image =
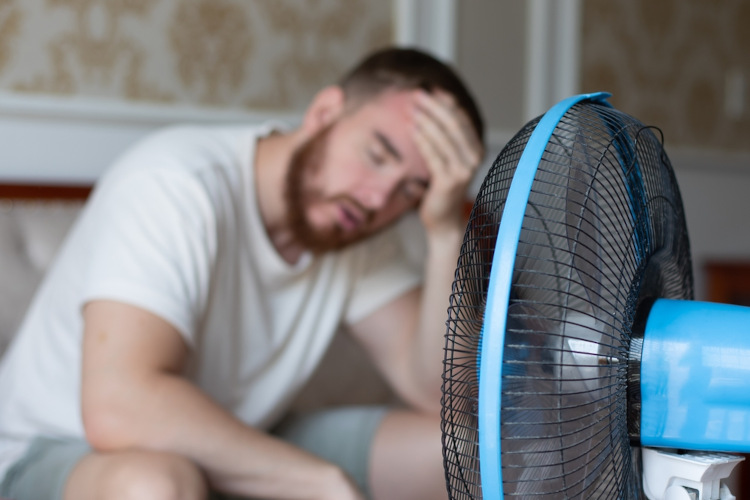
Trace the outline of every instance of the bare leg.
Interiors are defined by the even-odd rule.
[[[207,496],[207,485],[202,473],[193,463],[186,459],[172,454],[143,451],[128,451],[113,453],[94,453],[87,456],[76,465],[66,485],[64,500],[92,500],[101,499],[128,500],[132,499],[147,500],[204,500]]]
[[[448,497],[443,469],[440,421],[437,417],[430,417],[406,411],[393,411],[385,416],[377,432],[371,453],[370,470],[370,484],[375,500],[442,500]]]

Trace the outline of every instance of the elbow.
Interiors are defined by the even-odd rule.
[[[423,415],[440,417],[442,408],[442,386],[423,382],[425,383],[414,383],[407,387],[397,391],[400,398],[411,410]]]
[[[123,435],[122,426],[118,421],[117,417],[104,411],[96,411],[90,410],[83,413],[83,426],[86,440],[95,451],[105,452],[110,451],[116,451],[125,447],[127,440]]]
[[[104,452],[121,450],[133,446],[135,442],[135,437],[132,433],[134,426],[129,422],[125,412],[120,410],[116,404],[90,397],[83,400],[82,409],[82,420],[85,438],[94,451]]]
[[[426,416],[428,416],[440,418],[442,409],[441,401],[439,397],[433,398],[424,398],[424,397],[412,402],[411,407],[417,412]]]

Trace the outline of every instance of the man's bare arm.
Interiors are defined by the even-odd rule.
[[[281,499],[299,499],[303,498],[359,500],[363,498],[340,469],[304,451],[246,425],[219,406],[181,375],[189,349],[175,328],[160,318],[140,308],[112,301],[95,301],[86,305],[84,312],[85,323],[82,386],[82,411],[86,436],[94,449],[105,452],[133,449],[142,449],[173,453],[190,459],[204,471],[212,488],[222,491],[254,497]]]
[[[403,401],[420,412],[436,415],[440,411],[441,380],[445,327],[449,295],[457,257],[452,245],[447,244],[438,252],[427,256],[426,269],[435,268],[437,272],[429,272],[424,285],[405,294],[350,327],[350,331],[366,349],[380,372]]]

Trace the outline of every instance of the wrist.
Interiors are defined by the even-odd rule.
[[[453,248],[458,248],[463,240],[465,229],[464,224],[455,224],[447,225],[447,224],[437,228],[433,228],[426,231],[427,244],[430,249]]]

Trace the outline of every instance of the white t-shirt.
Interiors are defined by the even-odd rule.
[[[293,266],[283,261],[268,239],[258,211],[253,163],[257,138],[270,133],[272,126],[258,127],[173,127],[147,138],[121,158],[99,183],[48,273],[0,366],[0,478],[22,453],[33,435],[84,437],[80,411],[80,376],[82,333],[82,306],[92,299],[110,299],[132,304],[152,312],[173,324],[191,347],[187,377],[247,424],[266,430],[278,419],[317,365],[339,325],[356,322],[418,284],[418,271],[406,261],[396,227],[385,231],[363,243],[316,258],[308,254]]]

